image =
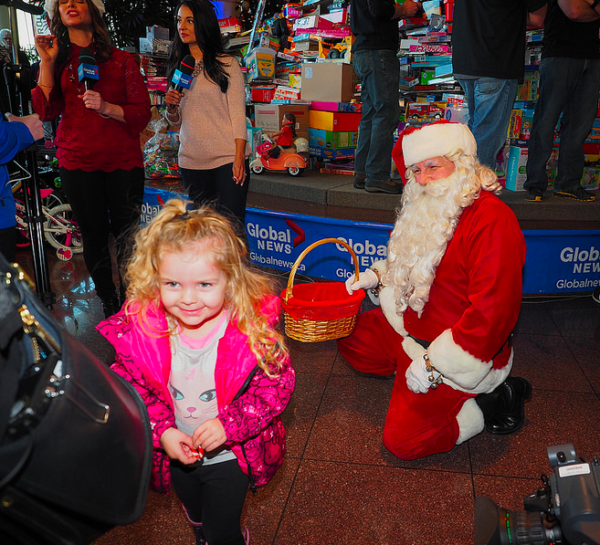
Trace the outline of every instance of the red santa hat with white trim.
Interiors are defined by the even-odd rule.
[[[400,174],[404,180],[406,169],[410,166],[433,157],[444,156],[460,149],[467,155],[477,156],[477,145],[474,137],[466,124],[442,120],[418,127],[410,127],[402,131],[393,149],[392,156]]]
[[[48,15],[49,18],[52,19],[54,11],[56,5],[58,0],[46,0],[44,5],[44,9]],[[90,0],[91,3],[97,8],[101,15],[105,14],[105,8],[104,4],[102,0]]]

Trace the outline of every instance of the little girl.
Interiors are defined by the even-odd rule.
[[[295,131],[296,118],[294,114],[290,112],[286,112],[283,116],[282,121],[282,126],[281,130],[275,133],[267,134],[271,140],[275,140],[276,146],[272,148],[268,151],[268,156],[275,158],[279,157],[281,151],[287,151],[291,148],[293,148],[293,142],[296,137],[296,129]]]
[[[186,201],[171,200],[150,224],[137,235],[134,252],[126,273],[128,279],[127,302],[120,312],[98,325],[98,329],[116,349],[116,360],[111,369],[134,385],[146,404],[152,425],[154,452],[153,486],[160,491],[168,491],[171,482],[194,529],[197,543],[246,545],[239,524],[247,490],[267,484],[281,465],[286,448],[284,428],[280,418],[294,390],[295,376],[281,335],[275,328],[280,312],[279,300],[272,292],[270,279],[249,266],[246,247],[223,216],[206,207],[188,211]]]

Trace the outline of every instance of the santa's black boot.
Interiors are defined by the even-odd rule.
[[[531,399],[532,391],[531,384],[526,379],[511,376],[491,393],[478,395],[475,400],[484,415],[485,427],[488,432],[503,435],[513,433],[519,430],[523,427],[525,417],[524,408],[525,401]]]

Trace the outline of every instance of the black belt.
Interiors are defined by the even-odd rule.
[[[511,347],[513,343],[513,334],[511,333],[508,338],[506,342],[501,346],[497,353],[493,356],[492,360],[499,356],[503,351],[505,346]],[[427,341],[420,339],[408,334],[408,336],[424,348],[428,349],[432,341]]]
[[[420,339],[417,338],[409,334],[408,335],[408,336],[424,348],[427,349],[431,343],[431,341],[427,341]]]

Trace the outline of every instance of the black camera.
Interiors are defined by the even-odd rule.
[[[549,477],[542,475],[544,487],[524,499],[524,511],[512,511],[498,507],[490,498],[478,497],[475,502],[475,545],[600,545],[600,463],[596,455],[591,463],[582,458],[578,459],[572,444],[563,444],[555,446],[547,447],[549,461],[555,472]]]

